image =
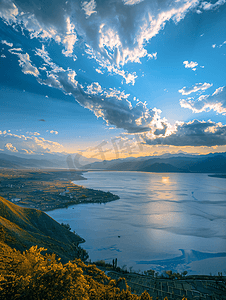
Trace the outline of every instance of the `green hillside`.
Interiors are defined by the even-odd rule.
[[[0,300],[9,300],[24,299],[29,300],[38,299],[42,300],[55,299],[64,300],[68,299],[93,300],[106,300],[110,299],[115,300],[151,300],[150,296],[145,292],[140,296],[132,295],[123,279],[113,280],[100,270],[94,265],[85,265],[80,258],[86,253],[77,245],[85,240],[68,230],[44,213],[36,209],[22,208],[0,197]],[[55,255],[62,257],[58,259]],[[40,252],[47,252],[45,255]]]
[[[84,240],[67,229],[39,210],[20,207],[0,197],[0,300],[15,300],[19,299],[28,300],[59,300],[77,299],[82,300],[155,300],[153,299],[166,300],[176,299],[189,300],[194,299],[192,294],[203,292],[205,296],[198,299],[208,299],[205,295],[218,295],[222,298],[210,298],[213,299],[226,299],[223,295],[225,290],[225,280],[222,276],[216,279],[215,277],[207,278],[203,281],[193,279],[183,278],[177,282],[168,278],[158,278],[132,273],[126,274],[113,268],[108,269],[108,276],[92,263],[85,263],[80,260],[87,257],[85,251],[78,245]],[[182,287],[185,281],[187,285],[179,290],[178,285]],[[185,297],[182,295],[191,293],[191,297]],[[153,297],[153,298],[145,291],[146,289]],[[132,292],[125,281],[127,280]],[[119,277],[126,276],[126,280]]]
[[[23,251],[30,248],[32,246],[36,245],[47,248],[49,253],[54,253],[61,257],[63,262],[74,259],[76,257],[82,257],[84,251],[77,245],[85,240],[66,229],[46,214],[39,210],[20,207],[12,203],[1,197],[0,198],[0,240],[9,246],[18,250]]]

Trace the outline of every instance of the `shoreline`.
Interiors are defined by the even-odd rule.
[[[225,174],[219,175],[221,174],[216,174],[212,175],[207,175],[210,177],[217,178],[221,178],[226,179],[226,175]]]
[[[40,209],[45,212],[52,210],[55,210],[59,208],[64,208],[70,205],[88,203],[104,203],[116,200],[120,198],[112,193],[108,193],[97,190],[90,189],[74,184],[71,179],[70,182],[67,177],[69,174],[68,170],[51,170],[45,171],[35,170],[21,170],[23,177],[19,177],[19,172],[12,172],[10,175],[7,169],[7,177],[5,184],[10,186],[6,187],[13,193],[13,190],[17,188],[26,181],[31,182],[32,186],[36,188],[36,183],[45,182],[52,185],[55,183],[59,184],[58,189],[68,189],[69,193],[65,190],[60,193],[66,193],[61,196],[61,204],[59,204],[54,208],[50,208],[46,210]],[[163,287],[167,287],[168,291],[167,290],[168,300],[172,295],[182,296],[183,292],[187,296],[192,293],[192,297],[203,292],[203,287],[210,292],[208,294],[216,295],[215,293],[222,296],[222,289],[226,290],[226,281],[225,276],[192,275],[188,275],[182,279],[158,278],[150,277],[136,273],[130,273],[116,272],[113,270],[107,270],[109,276],[115,279],[114,276],[121,276],[126,278],[128,284],[132,290],[145,289],[149,288],[150,294],[158,296],[163,295],[164,291]],[[75,191],[80,194],[81,198],[71,201],[72,192],[73,186],[80,189]],[[96,194],[97,198],[87,199],[89,197],[82,197],[86,191]],[[3,175],[0,179],[0,189],[1,193],[4,184]],[[33,190],[35,196],[40,196],[40,190]],[[105,199],[104,197],[101,201],[95,201],[101,196],[109,196]],[[81,174],[73,174],[70,170],[70,174],[82,176],[83,172],[78,172]],[[39,180],[42,175],[46,176],[43,181]],[[66,176],[56,179],[56,178],[57,171],[59,176]],[[50,189],[49,193],[46,190],[47,195],[53,195]],[[74,181],[79,180],[88,180],[86,179],[73,179]],[[24,208],[25,206],[18,203],[15,203]],[[80,243],[80,244],[85,242],[84,238]],[[142,281],[138,283],[133,279]],[[149,279],[149,287],[146,283]],[[30,208],[35,208],[37,207],[26,206]],[[174,293],[169,292],[170,288]],[[150,286],[152,282],[154,286]],[[194,289],[192,285],[196,286]],[[178,288],[179,284],[181,288]],[[19,188],[20,190],[24,188]],[[185,283],[187,287],[185,288]],[[23,190],[24,194],[25,190]],[[73,202],[78,201],[80,202]]]
[[[74,170],[62,169],[53,170],[53,169],[38,170],[24,169],[17,170],[5,169],[0,169],[0,196],[21,207],[28,208],[34,208],[43,211],[49,211],[62,208],[66,208],[71,205],[89,203],[104,203],[117,200],[120,197],[111,193],[87,188],[81,185],[74,184],[73,181],[88,180],[82,176],[83,172]]]

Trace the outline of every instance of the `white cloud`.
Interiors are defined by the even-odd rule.
[[[93,83],[85,88],[79,84],[75,87],[69,80],[67,76],[67,72],[60,72],[56,74],[52,82],[43,81],[40,83],[52,86],[57,82],[58,86],[55,86],[63,91],[64,93],[73,95],[78,103],[92,111],[98,118],[100,117],[104,119],[108,125],[113,125],[117,128],[123,129],[130,133],[139,132],[143,132],[151,130],[156,126],[157,120],[161,121],[160,115],[161,111],[156,109],[148,109],[147,104],[140,101],[137,101],[135,106],[127,99],[129,95],[114,89],[105,90],[100,86],[98,82]]]
[[[223,43],[218,46],[215,44],[212,45],[212,48],[220,48],[226,44],[226,41],[223,42]]]
[[[77,40],[77,35],[75,34],[69,34],[64,38],[63,43],[65,46],[66,50],[63,50],[62,52],[66,57],[73,56],[74,58],[75,61],[77,57],[74,55],[73,55],[73,51],[74,45]]]
[[[157,52],[150,54],[147,55],[149,59],[152,58],[150,59],[154,58],[156,61],[157,57]]]
[[[40,137],[39,138],[35,137],[34,136],[33,141],[35,142],[37,149],[38,147],[42,149],[42,151],[44,150],[49,153],[54,152],[62,152],[63,148],[64,149],[62,145],[57,142],[50,141]]]
[[[39,136],[41,134],[37,132],[26,132],[26,134],[37,136]]]
[[[107,56],[107,59],[102,57],[102,55],[95,52],[90,46],[86,45],[87,47],[85,51],[88,55],[88,58],[93,59],[94,59],[98,62],[99,66],[103,69],[107,69],[107,71],[111,74],[116,74],[124,78],[124,79],[126,83],[127,84],[131,83],[133,85],[135,84],[135,80],[137,77],[136,72],[131,73],[127,72],[126,72],[118,65],[112,64],[112,58]],[[102,71],[98,70],[99,73]]]
[[[1,43],[6,45],[10,47],[13,47],[13,43],[10,43],[5,40],[2,40]]]
[[[196,62],[191,61],[190,64],[188,61],[184,61],[183,63],[185,66],[185,68],[190,68],[194,71],[197,69],[194,67],[198,66],[198,63]]]
[[[15,51],[22,51],[22,49],[20,48],[14,48],[9,50],[10,53],[13,54],[17,55],[19,58],[18,63],[19,61],[19,66],[22,68],[22,72],[25,74],[29,74],[35,76],[36,78],[40,74],[37,68],[31,64],[31,62],[30,57],[28,53],[23,54]]]
[[[33,154],[35,153],[31,150],[23,149],[20,149],[23,151],[27,154]]]
[[[68,82],[75,88],[77,88],[78,82],[79,81],[75,80],[75,78],[77,75],[75,71],[68,68],[68,70],[66,72],[68,76]]]
[[[226,125],[222,125],[221,123],[215,123],[211,121],[204,121],[194,120],[187,123],[180,122],[182,123],[177,122],[175,125],[175,130],[167,136],[162,137],[155,137],[151,139],[147,137],[144,137],[144,143],[151,145],[161,145],[184,146],[206,146],[210,147],[218,145],[226,145]]]
[[[64,72],[65,70],[61,67],[54,63],[50,57],[48,52],[45,50],[45,46],[43,44],[41,49],[36,48],[35,51],[35,55],[36,55],[42,58],[45,64],[45,66],[39,68],[40,70],[47,71],[46,66],[48,66],[50,67],[52,72],[54,73],[61,72],[61,71]]]
[[[11,52],[15,51],[22,52],[23,51],[22,48],[12,48],[7,51]],[[16,54],[18,53],[14,53],[12,54]]]
[[[86,44],[86,53],[99,64],[97,69],[100,73],[104,68],[111,74],[117,74],[123,78],[127,84],[134,84],[137,77],[136,73],[126,72],[123,68],[127,62],[142,63],[144,58],[151,58],[156,59],[158,53],[149,54],[146,49],[147,43],[162,30],[167,22],[172,20],[177,24],[193,8],[198,6],[199,0],[189,0],[173,1],[170,6],[168,1],[137,1],[133,0],[117,1],[111,1],[103,0],[100,6],[94,1],[70,1],[56,0],[53,6],[51,0],[43,1],[39,0],[31,1],[14,0],[15,5],[10,5],[19,11],[19,15],[14,14],[14,19],[15,24],[27,30],[31,38],[43,38],[43,43],[52,39],[65,48],[63,54],[70,57],[74,57],[74,51],[77,41],[82,45]],[[130,133],[135,132],[147,132],[160,137],[170,135],[170,127],[166,120],[160,120],[160,111],[156,109],[149,109],[145,103],[138,101],[135,106],[128,100],[128,96],[115,90],[105,90],[96,82],[84,88],[76,79],[77,74],[71,69],[66,70],[53,63],[49,54],[43,45],[42,49],[36,49],[36,54],[45,61],[39,70],[33,65],[28,53],[24,54],[16,52],[21,50],[11,49],[11,53],[18,55],[20,64],[24,73],[35,75],[40,83],[60,89],[67,94],[72,94],[78,103],[92,111],[98,117],[102,117],[107,123],[123,129]],[[29,137],[37,147],[54,145],[38,137]],[[185,67],[195,70],[199,63],[184,61]],[[188,88],[184,88],[182,93],[189,94]],[[46,73],[46,78],[40,76]],[[30,149],[25,146],[21,149]],[[193,91],[198,88],[193,86]],[[30,140],[26,136],[26,141]]]
[[[18,10],[15,4],[10,0],[1,0],[0,5],[0,17],[8,23],[11,24],[12,22],[16,22],[16,18],[18,14]]]
[[[102,117],[108,125],[113,125],[117,128],[121,128],[130,132],[141,132],[151,130],[155,127],[157,116],[159,117],[160,111],[153,109],[148,109],[145,103],[138,101],[134,107],[128,99],[127,99],[129,95],[114,89],[104,90],[101,87],[98,82],[93,83],[85,88],[78,83],[79,82],[75,80],[76,72],[70,69],[65,70],[53,63],[43,45],[42,49],[36,49],[36,55],[40,56],[45,62],[46,69],[41,70],[46,73],[46,79],[42,79],[40,75],[37,79],[39,83],[60,89],[66,94],[70,94],[74,96],[77,102],[89,109],[98,117]],[[11,50],[10,51],[15,54],[24,59],[21,63],[24,71],[22,72],[31,73],[32,70],[29,56],[20,56],[23,54]],[[134,74],[127,74],[121,69],[122,74],[128,82],[134,80]],[[23,149],[28,149],[28,147],[23,147]],[[29,72],[28,71],[28,65],[29,67]]]
[[[213,94],[213,95],[217,95],[224,91],[225,89],[225,87],[221,87],[217,88]]]
[[[50,141],[43,138],[42,137],[33,135],[34,136],[21,134],[20,135],[9,132],[8,133],[5,129],[4,132],[0,131],[0,147],[5,146],[3,147],[9,151],[14,152],[23,153],[24,151],[31,154],[32,153],[40,154],[45,153],[64,152],[65,150],[63,146],[57,142]]]
[[[127,62],[141,63],[141,58],[156,58],[155,52],[151,54],[147,52],[146,47],[147,43],[162,30],[167,22],[172,20],[176,23],[183,19],[190,10],[198,6],[199,0],[188,0],[174,1],[169,5],[168,0],[157,1],[135,0],[113,1],[103,0],[100,4],[94,0],[87,1],[57,0],[52,5],[52,0],[43,1],[39,0],[34,1],[30,0],[25,1],[19,0],[10,1],[2,0],[1,7],[3,12],[1,15],[5,22],[14,22],[15,25],[27,30],[31,38],[41,38],[44,40],[49,40],[53,39],[64,47],[63,54],[76,59],[74,52],[76,42],[87,44],[95,54],[93,57],[98,63],[101,62],[100,67],[105,68],[112,74],[117,74],[123,77],[126,83],[130,83],[134,84],[137,75],[127,73],[122,68]]]
[[[123,0],[124,4],[127,5],[134,5],[144,1],[145,0]]]
[[[219,44],[219,48],[220,48],[224,45],[226,44],[226,41],[224,41],[220,46]]]
[[[2,53],[1,58],[5,58],[7,57],[3,54]]]
[[[59,133],[57,131],[51,130],[50,133],[53,134],[57,135]]]
[[[60,89],[63,89],[63,86],[61,85],[59,80],[57,79],[58,77],[57,75],[50,72],[47,72],[47,79],[39,79],[38,77],[38,81],[40,84],[49,85],[47,86],[56,88]]]
[[[75,42],[78,41],[77,35],[75,31],[74,32],[75,27],[71,22],[69,16],[66,20],[67,26],[67,31],[65,36],[62,40],[62,42],[64,45],[66,50],[63,50],[62,53],[67,57],[73,57],[75,61],[77,59],[76,55],[73,55],[73,50]]]
[[[207,2],[205,1],[200,4],[200,8],[202,8],[204,10],[210,10],[215,9],[222,5],[226,3],[226,0],[219,0],[213,4],[209,2]]]
[[[211,110],[215,111],[217,113],[224,115],[226,115],[226,88],[224,87],[220,87],[211,95],[204,95],[200,96],[197,100],[187,99],[181,99],[180,102],[181,107],[190,109],[195,113],[207,112]]]
[[[113,90],[113,88],[109,88],[109,89],[104,91],[104,94],[107,98],[112,97],[113,97],[119,100],[126,99],[131,95],[129,94],[125,94],[125,93],[123,90],[122,92],[114,88]]]
[[[197,83],[191,87],[190,88],[184,87],[181,89],[177,91],[183,95],[188,95],[192,93],[200,91],[204,91],[212,86],[213,84],[208,83],[204,82],[206,83],[201,84],[203,83]]]
[[[94,95],[98,94],[102,92],[102,88],[98,82],[95,82],[87,86],[87,91],[85,91],[89,94],[93,94]]]
[[[137,102],[134,107],[131,102],[127,100],[126,96],[119,98],[119,95],[115,96],[114,92],[111,97],[110,94],[92,95],[92,97],[87,93],[86,93],[79,87],[80,92],[75,91],[73,94],[78,102],[83,106],[93,111],[96,116],[104,119],[108,125],[113,125],[117,128],[120,128],[125,130],[129,133],[144,132],[152,130],[153,126],[155,126],[156,120],[161,117],[159,115],[161,111],[154,109],[148,109],[146,103],[140,102],[142,101]]]
[[[217,44],[212,45],[212,48],[220,48],[226,44],[226,41],[223,42],[223,43],[218,46],[217,45]]]
[[[35,76],[36,78],[39,74],[39,72],[37,68],[31,64],[30,58],[28,54],[27,53],[23,54],[19,53],[16,55],[18,55],[20,59],[19,60],[19,64],[22,68],[22,72],[25,74],[29,74]]]
[[[96,6],[96,2],[94,0],[90,0],[90,2],[86,1],[85,0],[82,4],[82,8],[85,12],[86,16],[86,18],[90,17],[93,14],[98,12],[96,11],[95,10]]]
[[[13,152],[17,152],[19,151],[15,148],[17,147],[14,147],[11,143],[7,143],[5,146],[5,148],[9,151]]]
[[[44,60],[44,67],[40,68],[38,69],[40,69],[46,73],[46,79],[43,79],[39,78],[38,81],[40,84],[44,84],[53,87],[61,89],[63,89],[63,87],[60,82],[58,78],[61,77],[65,77],[65,79],[71,87],[71,88],[76,89],[77,87],[78,82],[75,78],[78,74],[73,70],[69,68],[66,70],[54,63],[50,57],[48,52],[45,49],[44,45],[43,44],[41,49],[36,48],[35,52],[35,56],[36,55],[40,57]],[[46,68],[50,66],[50,70]],[[70,94],[70,92],[67,93]]]
[[[97,69],[95,69],[97,73],[103,74],[103,72],[101,70]]]

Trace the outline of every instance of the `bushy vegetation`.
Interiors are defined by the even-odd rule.
[[[42,254],[46,249],[34,246],[22,253],[0,242],[0,299],[15,300],[19,299],[28,300],[40,300],[57,299],[67,300],[71,299],[88,300],[152,300],[149,294],[145,291],[140,297],[131,293],[124,279],[113,280],[100,270],[93,264],[87,265],[79,259],[63,264],[56,258],[55,254]]]
[[[62,226],[66,229],[70,231],[71,231],[71,228],[69,224],[61,223],[61,227]]]
[[[151,270],[144,271],[144,275],[157,278],[163,279],[167,278],[166,279],[170,278],[168,279],[176,279],[180,280],[185,278],[188,273],[187,271],[181,272],[183,273],[177,273],[179,272],[175,273],[174,271],[174,273],[170,270],[165,271],[161,274],[159,276],[159,273],[154,271],[155,270],[149,269]]]

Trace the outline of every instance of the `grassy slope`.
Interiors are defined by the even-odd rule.
[[[0,198],[0,241],[18,250],[23,251],[34,245],[47,248],[49,253],[55,253],[61,257],[64,262],[73,259],[76,255],[75,245],[84,241],[83,239],[69,231],[63,227],[45,213],[35,209],[23,208],[12,203],[1,197]]]

